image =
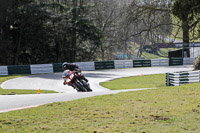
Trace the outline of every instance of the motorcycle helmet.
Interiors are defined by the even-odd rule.
[[[64,70],[69,69],[69,65],[70,67],[69,63],[65,62],[62,64],[62,67]]]

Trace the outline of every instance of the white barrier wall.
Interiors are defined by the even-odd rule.
[[[8,75],[8,70],[7,66],[0,66],[0,75]]]
[[[31,74],[51,73],[53,73],[55,68],[53,68],[53,64],[33,64],[35,65],[30,65],[31,70]],[[114,65],[115,69],[124,68],[133,68],[133,64],[134,60],[114,60]],[[96,70],[95,63],[95,62],[90,61],[92,62],[76,62],[76,63],[81,69],[85,71],[89,70],[93,71]],[[168,58],[165,58],[161,59],[151,59],[151,65],[152,67],[161,66],[169,66],[169,60]],[[10,71],[14,71],[15,70],[11,70],[6,66],[0,66],[0,75],[6,75],[11,74]],[[195,59],[193,58],[184,58],[183,61],[183,65],[192,65]],[[113,68],[113,60],[112,62],[112,70]],[[61,65],[59,66],[58,64],[58,67],[62,67]],[[17,68],[16,71],[19,71]],[[55,72],[59,72],[57,71],[55,70]],[[61,71],[60,69],[59,71]]]
[[[46,73],[53,73],[53,65],[51,64],[39,64],[35,65],[32,65],[30,66],[31,70],[31,74],[35,74]]]
[[[192,65],[195,59],[196,58],[183,58],[183,65]]]
[[[82,69],[80,70],[87,71],[87,70],[91,71],[95,70],[95,66],[94,62],[78,62],[74,63],[77,65]]]
[[[122,68],[133,68],[133,60],[114,60],[115,69]]]
[[[190,83],[195,83],[200,82],[200,71],[187,71],[185,72],[180,72],[170,73],[166,73],[166,85],[169,86],[177,86]]]
[[[167,58],[163,58],[165,59],[151,59],[151,65],[152,67],[163,66],[169,66],[169,59]]]

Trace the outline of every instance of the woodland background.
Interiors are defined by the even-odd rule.
[[[158,43],[170,43],[178,39],[184,43],[183,48],[190,54],[188,50],[189,42],[192,40],[198,40],[200,31],[200,0],[0,0],[0,65],[10,65],[33,64],[46,63],[86,61],[97,60],[110,60],[115,59],[115,54],[132,55],[140,58],[144,51],[148,51],[150,53],[158,54],[159,50]]]

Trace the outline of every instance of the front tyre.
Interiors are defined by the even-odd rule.
[[[88,83],[84,80],[81,81],[88,92],[91,92],[92,90],[90,87],[89,83]]]
[[[87,89],[79,82],[75,82],[74,85],[76,86],[78,93],[79,91],[83,92],[87,92]]]

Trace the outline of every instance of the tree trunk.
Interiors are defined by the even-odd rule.
[[[181,56],[186,57],[190,57],[190,53],[189,42],[189,25],[187,20],[184,20],[182,23],[183,37],[183,55]]]
[[[13,65],[18,65],[19,59],[18,61],[21,50],[21,45],[22,37],[22,33],[23,29],[21,25],[20,30],[19,37],[17,43],[16,41],[16,45],[17,45],[15,50],[16,52],[15,51],[14,56]]]

